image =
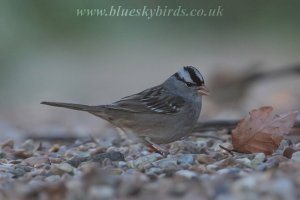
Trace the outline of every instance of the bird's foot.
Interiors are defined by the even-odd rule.
[[[150,152],[153,152],[158,153],[165,157],[169,154],[169,151],[163,147],[157,144],[153,143],[150,139],[151,138],[145,138],[145,139],[148,143],[149,144],[148,147]]]

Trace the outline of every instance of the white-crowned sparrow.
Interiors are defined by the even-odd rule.
[[[52,106],[63,107],[76,110],[85,111],[104,119],[116,126],[120,128],[125,132],[132,132],[152,145],[172,142],[190,134],[198,119],[201,109],[202,99],[202,95],[207,95],[210,93],[204,84],[204,80],[200,72],[195,68],[191,66],[187,66],[182,68],[177,72],[169,77],[166,81],[159,85],[145,90],[139,93],[125,97],[114,103],[107,105],[91,106],[78,104],[51,102],[42,102],[40,103]]]

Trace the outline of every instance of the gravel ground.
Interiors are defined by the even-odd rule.
[[[104,143],[101,138],[83,138],[72,141],[62,140],[41,141],[32,139],[16,139],[16,129],[3,129],[2,134],[6,138],[2,142],[0,154],[0,199],[7,200],[15,199],[24,200],[38,199],[47,200],[57,200],[61,199],[74,200],[86,199],[90,200],[105,199],[214,199],[222,200],[241,199],[282,199],[293,200],[300,199],[300,169],[300,152],[289,151],[289,149],[300,149],[300,143],[292,144],[284,139],[277,151],[270,157],[262,153],[250,154],[240,154],[236,153],[232,156],[218,146],[222,145],[229,148],[231,147],[230,135],[224,131],[204,133],[206,135],[210,134],[218,138],[205,138],[198,136],[191,136],[183,140],[164,145],[171,152],[166,157],[154,152],[149,152],[148,148],[141,144],[131,142],[115,135]],[[15,135],[9,140],[10,131]]]

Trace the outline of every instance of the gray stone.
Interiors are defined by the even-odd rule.
[[[157,167],[153,167],[149,169],[146,171],[146,174],[153,174],[158,175],[162,173],[162,169]]]
[[[266,157],[264,153],[257,153],[253,159],[251,161],[250,165],[253,169],[262,170],[262,165],[263,163],[266,159]]]
[[[108,186],[93,186],[89,189],[88,194],[91,200],[104,199],[102,200],[110,199],[114,198],[115,194],[115,192],[113,188]]]
[[[175,157],[171,158],[166,158],[159,160],[156,161],[152,163],[153,165],[154,166],[159,167],[164,169],[165,168],[169,168],[171,166],[175,166],[177,165],[177,161]]]
[[[47,177],[46,176],[45,181],[50,182],[54,182],[62,180],[61,179],[59,175],[52,175]]]
[[[13,149],[14,147],[14,141],[10,139],[1,144],[1,148],[3,149],[8,148],[9,149]]]
[[[269,190],[272,194],[276,194],[278,198],[279,199],[292,200],[296,200],[297,198],[296,192],[297,190],[291,180],[290,180],[286,178],[280,178],[280,179],[273,181],[269,184]]]
[[[31,157],[24,160],[22,161],[25,163],[31,166],[35,167],[39,167],[44,165],[45,164],[49,163],[49,161],[48,157],[44,156],[39,156],[35,157]]]
[[[11,169],[8,171],[14,175],[13,179],[14,178],[17,178],[22,176],[28,172],[31,171],[31,168],[30,168],[26,166],[18,165],[16,165]]]
[[[207,170],[211,170],[214,171],[218,169],[218,166],[214,164],[210,164],[206,166]]]
[[[116,166],[120,168],[124,168],[128,167],[127,162],[123,161],[118,161],[116,165],[118,165]]]
[[[15,177],[14,176],[14,174],[6,172],[0,172],[0,179],[7,179]]]
[[[254,160],[258,161],[259,162],[264,162],[266,158],[266,155],[263,153],[257,153],[254,158]]]
[[[215,162],[215,160],[212,156],[204,154],[198,154],[196,157],[197,162],[201,164],[210,164],[214,162]]]
[[[188,164],[192,165],[194,162],[194,156],[191,154],[185,154],[181,155],[178,159],[178,164]]]
[[[189,170],[180,170],[176,172],[175,175],[178,176],[184,177],[188,179],[196,178],[198,176],[197,173],[194,172]]]
[[[194,154],[205,153],[203,152],[206,146],[206,142],[201,140],[198,141],[183,141],[177,144],[178,143],[175,143],[176,145],[177,146],[183,150],[184,152],[188,152]],[[175,148],[177,147],[172,147]]]
[[[251,160],[250,160],[247,158],[240,158],[235,160],[237,161],[237,162],[242,164],[246,166],[251,166]]]
[[[288,161],[289,159],[284,156],[280,155],[276,155],[276,156],[269,157],[267,161],[266,160],[267,168],[267,169],[274,168],[274,167],[278,167],[281,162]]]
[[[293,160],[299,163],[300,163],[300,151],[296,151],[298,152],[294,152],[292,155],[291,161],[292,160]]]
[[[184,182],[176,182],[176,184],[172,184],[174,185],[169,189],[168,193],[169,191],[169,194],[173,196],[179,198],[177,197],[181,197],[186,194],[189,188],[189,185]]]
[[[240,168],[223,168],[225,169],[221,169],[217,171],[219,174],[238,174],[242,171],[241,170]]]
[[[162,155],[161,155],[157,153],[152,153],[154,154],[150,154],[145,156],[140,157],[133,161],[129,161],[128,164],[129,167],[136,168],[134,167],[139,168],[144,168],[145,165],[149,163],[151,163],[158,160],[158,159],[162,158]]]
[[[119,152],[111,151],[112,152],[102,153],[98,154],[87,157],[84,157],[76,156],[69,160],[67,162],[72,165],[72,166],[77,167],[83,162],[90,161],[102,163],[105,159],[110,159],[112,161],[124,161],[124,156],[123,154]]]
[[[124,161],[124,155],[122,153],[113,151],[112,152],[102,153],[95,155],[91,156],[91,160],[95,162],[102,162],[105,158],[106,160],[106,158],[111,160],[112,161]]]
[[[51,172],[56,175],[60,175],[60,176],[64,174],[65,173],[73,174],[73,168],[70,164],[66,163],[62,163],[60,164],[52,164],[51,167]]]

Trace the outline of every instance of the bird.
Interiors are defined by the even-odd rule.
[[[203,76],[197,68],[190,66],[184,66],[168,78],[162,83],[158,85],[129,96],[124,97],[117,101],[110,104],[93,106],[79,104],[43,101],[40,103],[51,106],[59,107],[88,112],[107,121],[127,133],[132,133],[155,150],[162,152],[166,151],[160,145],[170,143],[190,135],[198,120],[201,111],[202,103],[202,96],[209,95],[209,90],[205,85]]]

